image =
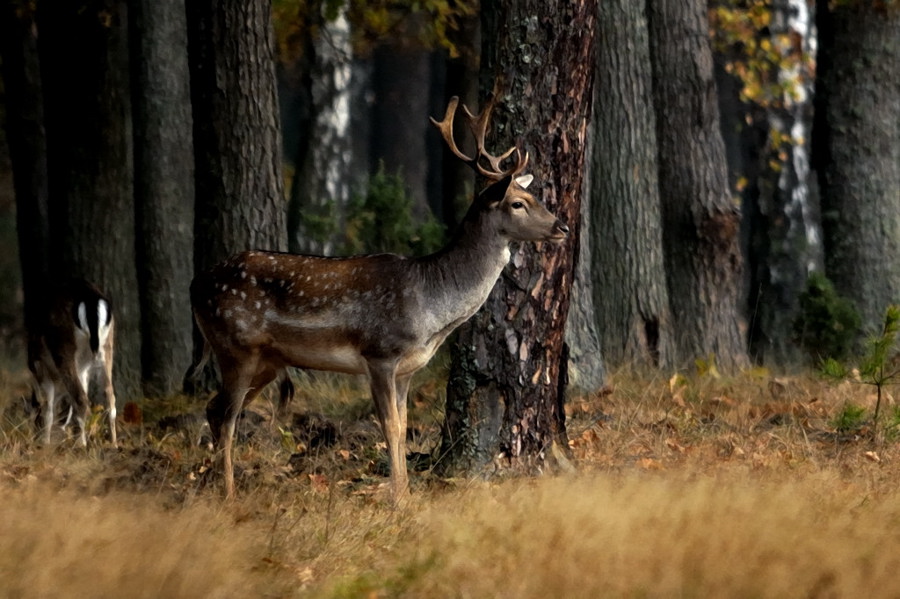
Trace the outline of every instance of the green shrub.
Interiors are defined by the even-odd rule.
[[[814,272],[808,278],[806,288],[799,298],[800,308],[799,314],[794,323],[795,340],[810,356],[816,362],[829,358],[839,360],[846,358],[852,349],[860,330],[861,320],[858,312],[850,300],[839,295],[831,282],[824,274]]]
[[[831,422],[831,424],[838,432],[845,433],[856,431],[862,427],[866,419],[866,411],[864,407],[851,403],[847,403]]]
[[[834,358],[827,358],[822,363],[822,371],[827,376],[838,379],[852,380],[875,387],[877,396],[873,420],[877,424],[884,393],[885,386],[900,383],[900,345],[897,340],[900,335],[900,305],[891,305],[886,309],[881,332],[867,340],[864,353],[858,361],[856,368],[852,368]]]
[[[444,240],[444,227],[428,212],[424,222],[416,223],[413,218],[413,202],[406,190],[401,175],[386,174],[383,163],[371,179],[366,194],[354,196],[347,208],[345,250],[348,254],[379,252],[388,252],[406,255],[421,255],[433,252],[440,248]]]

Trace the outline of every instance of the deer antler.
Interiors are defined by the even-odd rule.
[[[445,114],[444,120],[440,121],[430,118],[431,122],[438,128],[449,148],[455,155],[485,178],[492,181],[498,181],[507,176],[515,176],[524,170],[528,161],[528,152],[524,153],[515,145],[502,154],[496,156],[487,152],[485,148],[485,137],[494,103],[494,97],[492,94],[485,108],[478,115],[473,115],[464,104],[463,110],[467,119],[469,127],[475,138],[476,144],[476,157],[470,157],[460,151],[453,137],[453,123],[459,102],[459,98],[455,96],[450,99]],[[500,165],[514,153],[516,154],[516,163],[512,168],[504,170]],[[492,169],[485,168],[481,163],[481,159],[486,160]]]

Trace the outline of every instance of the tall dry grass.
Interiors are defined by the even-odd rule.
[[[92,496],[70,491],[60,492],[45,484],[33,484],[13,489],[3,486],[0,492],[0,596],[23,598],[84,597],[168,597],[177,598],[254,596],[259,590],[259,581],[252,571],[264,549],[248,532],[235,528],[230,520],[207,505],[175,510],[162,508],[152,497],[126,494]]]
[[[412,473],[413,495],[405,509],[395,510],[387,503],[382,453],[369,409],[356,386],[316,381],[304,386],[297,412],[316,410],[335,439],[315,448],[297,420],[273,421],[267,416],[238,443],[239,497],[233,504],[223,504],[218,479],[209,475],[209,454],[187,435],[155,428],[152,422],[123,427],[123,448],[115,451],[95,443],[85,451],[36,448],[7,404],[0,439],[0,597],[892,597],[900,595],[900,500],[900,454],[894,435],[863,422],[853,430],[838,430],[834,423],[847,404],[871,406],[870,390],[853,384],[831,385],[813,378],[776,378],[759,370],[734,379],[697,376],[655,380],[624,374],[615,376],[605,392],[572,400],[568,406],[571,448],[578,473],[519,479],[496,471],[490,479],[442,480],[427,471]],[[427,391],[414,395],[413,413],[422,447],[436,444],[439,402]],[[17,383],[0,378],[0,395],[16,396]],[[202,404],[171,402],[177,411],[202,410]]]

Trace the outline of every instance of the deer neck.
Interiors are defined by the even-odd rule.
[[[474,215],[470,213],[463,222],[451,242],[440,252],[425,259],[423,277],[428,282],[424,287],[433,306],[453,318],[468,318],[484,303],[510,257],[509,240],[505,235],[499,233],[485,215]]]

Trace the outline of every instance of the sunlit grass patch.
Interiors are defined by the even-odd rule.
[[[364,380],[328,375],[296,376],[297,396],[286,414],[276,414],[277,388],[255,403],[239,428],[235,451],[238,497],[225,504],[213,454],[197,440],[204,402],[181,397],[142,401],[140,422],[123,423],[123,445],[116,450],[95,438],[84,451],[63,443],[47,450],[15,431],[22,414],[5,411],[0,457],[0,552],[16,554],[0,565],[0,588],[27,589],[22,596],[55,596],[46,573],[33,568],[107,568],[97,582],[102,595],[136,595],[111,591],[126,578],[163,596],[388,597],[688,596],[705,597],[894,596],[891,575],[899,564],[900,450],[891,435],[872,436],[842,429],[837,422],[848,404],[873,408],[871,389],[845,381],[836,385],[811,375],[781,377],[759,369],[732,377],[696,372],[674,375],[612,374],[606,390],[570,399],[565,409],[575,474],[537,478],[441,479],[430,471],[410,472],[412,496],[402,510],[389,504],[383,445]],[[430,451],[440,442],[445,366],[415,380],[409,402],[415,451]],[[56,577],[82,596],[88,576],[67,574]],[[884,425],[896,427],[895,406],[888,404]],[[184,564],[210,572],[186,579]],[[147,538],[140,555],[131,537]],[[143,572],[134,568],[141,559],[152,561]],[[87,522],[97,519],[96,541]]]
[[[146,497],[130,495],[87,496],[69,491],[59,492],[49,485],[34,483],[19,488],[0,487],[3,506],[0,521],[0,576],[4,596],[25,598],[68,597],[223,597],[252,596],[259,592],[261,577],[253,572],[262,564],[263,548],[255,535],[232,525],[227,516],[208,506],[197,505],[181,510],[165,510]]]

